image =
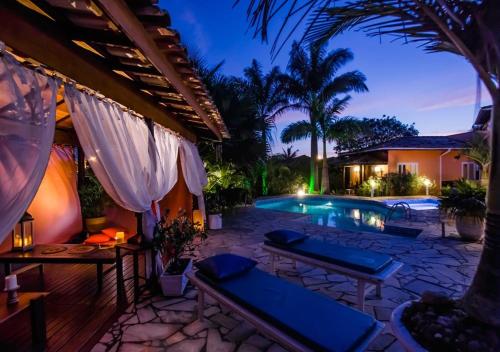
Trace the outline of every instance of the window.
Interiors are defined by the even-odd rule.
[[[462,162],[462,177],[469,180],[480,180],[481,175],[481,171],[479,166],[477,163],[473,162]]]
[[[398,163],[398,173],[401,174],[406,174],[410,173],[416,175],[418,174],[418,163],[416,162],[406,162],[402,163]]]

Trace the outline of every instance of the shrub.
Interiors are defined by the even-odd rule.
[[[270,162],[268,165],[268,191],[269,195],[286,194],[296,193],[299,188],[303,188],[305,181],[304,177],[298,173],[290,170],[290,168],[280,163]]]
[[[476,183],[464,179],[457,181],[453,187],[443,187],[440,205],[440,209],[452,216],[470,216],[481,219],[485,218],[486,210],[486,204],[485,200],[486,196],[486,189],[477,183]]]
[[[376,179],[378,184],[375,190],[375,196],[400,196],[421,195],[426,193],[424,180],[427,179],[422,176],[418,176],[411,174],[388,173],[381,178]],[[371,190],[370,179],[363,182],[357,189],[357,194],[363,196],[370,196]],[[436,194],[436,188],[434,184],[428,189],[431,194]]]

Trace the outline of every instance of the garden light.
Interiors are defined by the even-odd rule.
[[[297,192],[297,196],[300,197],[306,196],[304,195],[306,194],[304,189],[299,189]]]
[[[428,197],[429,193],[429,187],[432,185],[432,181],[427,178],[424,178],[423,181],[423,183],[426,189],[426,194]]]
[[[371,197],[374,197],[374,194],[375,190],[378,186],[378,184],[376,180],[372,178],[371,177],[368,181],[369,184],[371,188]]]

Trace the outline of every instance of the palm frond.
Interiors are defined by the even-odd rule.
[[[313,127],[310,122],[305,120],[301,120],[293,123],[284,128],[281,134],[281,141],[284,143],[289,143],[300,140],[310,138]]]

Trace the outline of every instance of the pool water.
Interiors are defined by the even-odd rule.
[[[414,199],[389,199],[384,201],[384,205],[385,204],[390,207],[395,204],[400,202],[404,202],[408,204],[411,209],[418,210],[431,210],[438,209],[439,205],[439,200],[434,198],[416,198]]]
[[[371,232],[388,233],[384,226],[384,219],[390,208],[382,203],[366,200],[341,199],[333,197],[307,196],[305,197],[288,197],[260,200],[255,203],[257,208],[310,215],[312,222],[319,225],[355,231],[367,231]],[[397,210],[392,217],[392,220],[402,216],[402,212]]]

